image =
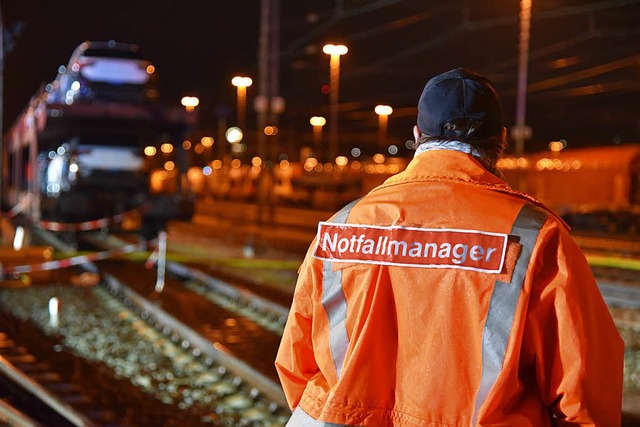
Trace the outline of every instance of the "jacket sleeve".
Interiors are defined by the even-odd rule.
[[[300,269],[292,304],[276,359],[275,364],[289,406],[294,409],[298,404],[309,380],[319,371],[314,355],[312,340],[312,320],[313,302],[310,288],[313,282],[313,270],[309,255]]]
[[[557,426],[596,426],[601,427],[620,426],[624,356],[624,345],[599,290],[587,261],[564,227],[551,220],[541,231],[538,242],[539,246],[534,256],[532,287],[523,345],[534,362],[537,381],[542,399],[549,408]]]

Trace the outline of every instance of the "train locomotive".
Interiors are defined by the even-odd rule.
[[[5,136],[2,182],[3,210],[19,206],[24,215],[34,222],[53,222],[71,224],[116,217],[129,213],[137,227],[149,225],[162,226],[164,221],[171,219],[189,219],[193,213],[194,198],[184,191],[151,193],[149,182],[151,166],[144,153],[145,147],[155,147],[167,141],[181,141],[195,121],[194,114],[177,107],[164,106],[154,102],[144,102],[112,97],[84,99],[59,98],[54,83],[41,88],[31,100]],[[178,159],[178,168],[186,170],[186,155]],[[118,92],[118,85],[114,83],[111,93]],[[122,221],[111,221],[114,226]]]

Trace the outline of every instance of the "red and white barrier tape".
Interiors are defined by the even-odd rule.
[[[100,260],[120,255],[134,252],[141,249],[139,244],[135,243],[118,248],[100,252],[58,260],[45,262],[38,264],[4,267],[0,266],[0,277],[9,277],[24,273],[52,270],[62,268],[83,264],[88,262]]]
[[[48,221],[39,221],[38,223],[41,228],[51,231],[89,231],[99,229],[108,226],[108,225],[122,222],[127,215],[145,208],[143,206],[105,218],[75,223],[71,223]],[[13,218],[25,209],[31,202],[32,197],[30,194],[21,200],[21,201],[8,211],[4,212],[0,212],[0,217],[5,217],[9,219]]]
[[[123,221],[126,215],[127,215],[140,209],[132,209],[132,210],[114,215],[115,216],[100,219],[75,223],[68,223],[48,221],[39,221],[39,226],[50,231],[88,231],[102,228],[112,224],[119,223]]]

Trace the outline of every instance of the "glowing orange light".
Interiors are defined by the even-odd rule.
[[[188,112],[190,112],[194,110],[199,104],[199,99],[196,97],[190,96],[186,96],[181,99],[181,103],[185,108]]]
[[[348,161],[348,158],[345,156],[337,156],[335,160],[336,165],[340,166],[344,166],[347,165]]]
[[[310,118],[310,124],[313,126],[319,126],[321,127],[325,125],[326,124],[326,120],[324,117],[320,116],[314,116]]]
[[[347,47],[343,45],[338,45],[328,44],[323,46],[323,51],[325,54],[334,55],[344,55],[348,52],[348,48]]]
[[[231,81],[232,85],[238,87],[247,87],[251,86],[253,82],[251,78],[247,77],[238,76],[234,76]]]
[[[374,110],[376,114],[383,116],[387,116],[392,114],[393,113],[393,109],[391,106],[387,105],[376,105],[375,109]]]
[[[564,148],[564,144],[560,141],[553,141],[549,143],[549,149],[554,152],[558,152],[562,150]]]
[[[382,154],[378,153],[373,156],[373,161],[378,164],[384,163],[385,159],[385,156]]]

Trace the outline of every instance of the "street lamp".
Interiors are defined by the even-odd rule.
[[[246,88],[252,85],[253,81],[250,77],[234,76],[231,81],[232,85],[237,87],[237,115],[238,125],[241,129],[245,130],[246,112]]]
[[[378,105],[373,109],[378,116],[378,138],[379,146],[380,150],[384,151],[384,147],[386,144],[387,133],[388,117],[390,115],[393,113],[393,108],[388,105]]]
[[[329,158],[333,159],[337,156],[338,134],[338,118],[339,82],[340,56],[344,55],[348,52],[348,48],[343,45],[338,45],[328,44],[323,47],[323,53],[330,55],[330,122],[329,145]]]
[[[185,108],[187,112],[192,112],[199,104],[199,99],[196,97],[190,96],[186,96],[181,99],[181,103]]]
[[[310,123],[313,127],[313,141],[315,157],[318,158],[319,154],[322,137],[322,131],[323,127],[326,123],[326,119],[321,116],[314,116],[310,118]]]

